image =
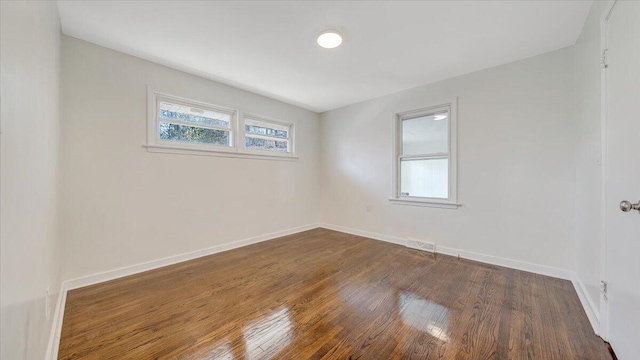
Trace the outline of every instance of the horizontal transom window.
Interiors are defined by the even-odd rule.
[[[262,119],[251,116],[245,116],[244,121],[245,141],[244,143],[247,150],[269,151],[287,153],[291,152],[291,125],[269,120]]]
[[[191,103],[187,101],[162,97],[157,97],[156,104],[157,139],[161,142],[168,142],[188,144],[197,144],[205,146],[222,146],[229,147],[233,146],[233,136],[232,123],[236,113],[232,110],[222,109],[199,103]]]
[[[294,155],[294,123],[281,122],[264,117],[246,114],[241,111],[153,91],[149,89],[148,96],[147,149],[152,152],[171,152],[185,154],[262,158],[297,159]]]

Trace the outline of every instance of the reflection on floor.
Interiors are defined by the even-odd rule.
[[[282,349],[291,343],[292,335],[292,323],[287,306],[282,308],[273,311],[273,312],[246,327],[244,331],[244,338],[246,346],[246,356],[249,360],[258,359],[271,359]]]
[[[403,292],[399,294],[398,307],[401,321],[406,325],[421,332],[427,333],[439,340],[443,342],[448,342],[449,338],[445,330],[447,328],[449,312],[447,308],[441,305],[437,304],[408,292]]]
[[[323,229],[317,229],[69,292],[65,311],[59,357],[63,359],[149,359],[328,359],[499,359],[518,358],[541,359],[610,359],[605,345],[593,332],[571,283],[567,281],[441,255],[437,256],[395,245]]]

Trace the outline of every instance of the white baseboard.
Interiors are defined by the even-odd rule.
[[[313,229],[320,227],[319,223],[307,225],[276,232],[237,241],[177,255],[163,258],[139,264],[124,267],[79,278],[67,280],[62,282],[58,299],[58,303],[54,315],[52,327],[50,335],[48,347],[45,359],[50,360],[57,359],[67,293],[67,291],[135,274],[202,257],[281,237]]]
[[[572,272],[564,269],[537,264],[516,260],[495,256],[461,250],[447,247],[440,246],[435,249],[439,253],[447,255],[456,256],[467,259],[490,264],[543,275],[567,280],[571,280],[573,276]]]
[[[584,309],[587,316],[592,326],[595,333],[599,335],[600,333],[600,329],[599,310],[594,303],[588,293],[584,284],[576,273],[573,274],[572,282]]]
[[[584,285],[575,272],[568,270],[514,260],[469,252],[444,247],[438,247],[436,251],[444,254],[456,256],[459,254],[461,257],[473,260],[516,269],[553,277],[559,278],[571,281],[589,321],[593,329],[595,334],[599,334],[599,311],[588,294]]]
[[[66,301],[67,291],[65,282],[63,281],[60,286],[58,297],[53,319],[52,324],[45,360],[53,360],[58,358],[58,351],[60,340],[62,324],[64,313],[65,305]]]
[[[120,268],[65,281],[67,290],[71,290],[127,276],[146,271],[182,262],[249,245],[313,229],[320,226],[317,224],[311,224],[276,232],[223,244],[190,252],[171,256],[147,262]]]
[[[48,360],[57,358],[67,293],[70,290],[103,282],[174,264],[265,241],[309,230],[320,227],[332,230],[405,246],[406,239],[399,237],[374,233],[325,223],[319,223],[294,228],[250,238],[195,251],[116,269],[62,282],[52,326],[46,358]],[[435,250],[439,253],[510,268],[555,277],[572,281],[579,298],[596,333],[599,327],[598,313],[593,303],[590,299],[582,283],[574,272],[568,270],[483,254],[439,246]]]
[[[369,232],[345,227],[331,224],[324,223],[320,223],[319,226],[320,227],[327,229],[345,233],[355,235],[383,241],[404,246],[406,243],[406,239],[398,237]]]
[[[571,281],[595,333],[599,335],[599,311],[589,296],[584,285],[575,272],[569,270],[536,264],[489,255],[472,252],[441,246],[436,246],[436,253],[454,256],[458,256],[467,259],[510,268],[539,274],[554,277]],[[400,245],[405,245],[406,239],[399,237],[374,233],[370,232],[331,224],[321,223],[320,227],[332,230]]]
[[[573,272],[568,270],[542,265],[516,260],[451,248],[437,245],[436,252],[442,254],[449,255],[486,263],[510,268],[539,274],[569,280],[573,280]],[[321,223],[320,227],[328,229],[365,237],[401,245],[406,245],[406,239],[400,237],[380,234],[329,224]]]

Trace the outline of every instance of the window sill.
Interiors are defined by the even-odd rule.
[[[392,204],[413,206],[428,207],[440,208],[447,209],[452,209],[454,210],[461,206],[461,204],[440,201],[430,200],[405,199],[394,198],[390,198],[389,200]]]
[[[252,152],[253,153],[247,153],[231,151],[218,150],[190,149],[176,146],[164,145],[143,145],[142,147],[147,149],[148,152],[155,153],[163,153],[187,155],[210,156],[233,158],[243,158],[282,161],[295,161],[299,159],[298,157],[289,155],[260,154]]]

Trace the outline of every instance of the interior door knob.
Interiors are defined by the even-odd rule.
[[[632,210],[636,210],[640,211],[640,200],[637,204],[636,202],[635,204],[625,200],[620,203],[620,209],[624,212],[628,212]]]

